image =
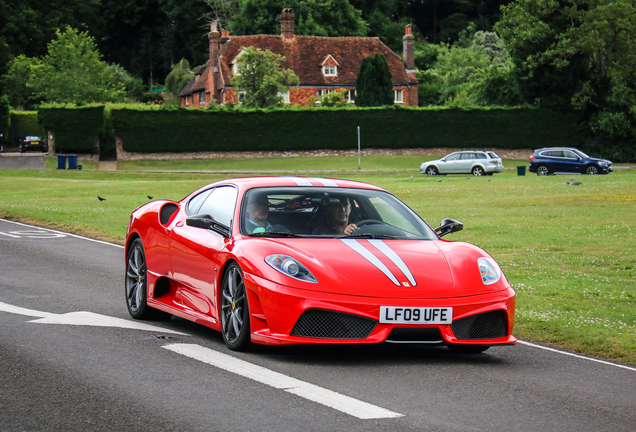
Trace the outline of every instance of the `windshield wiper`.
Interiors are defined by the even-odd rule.
[[[336,238],[360,238],[381,239],[400,239],[401,237],[389,235],[381,234],[366,233],[364,234],[356,234],[348,235],[336,236]]]
[[[264,231],[266,232],[253,233],[249,234],[249,236],[256,237],[303,237],[303,236],[289,232],[269,231]]]

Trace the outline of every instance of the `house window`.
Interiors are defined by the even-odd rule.
[[[205,93],[204,91],[200,91],[198,92],[199,100],[200,101],[198,101],[200,105],[205,103]]]
[[[188,107],[189,105],[189,96],[186,96],[185,99],[185,106]]]
[[[351,89],[346,92],[346,97],[348,102],[353,103],[355,103],[355,89]]]
[[[289,104],[290,102],[290,95],[289,91],[285,92],[278,92],[278,96],[282,98],[282,102],[285,104]]]
[[[238,92],[238,103],[244,103],[245,95],[245,91],[241,90],[239,91]]]
[[[324,76],[337,76],[337,67],[335,66],[323,66],[323,72]]]
[[[320,89],[316,91],[316,94],[318,98],[319,98],[327,94],[331,93],[335,91],[334,89]]]
[[[403,90],[394,90],[394,102],[397,103],[403,103]]]

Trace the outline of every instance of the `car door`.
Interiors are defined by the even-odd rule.
[[[170,241],[170,261],[172,278],[179,284],[179,298],[184,305],[201,313],[218,318],[217,297],[217,275],[222,263],[219,258],[219,252],[227,246],[228,239],[219,233],[209,229],[187,225],[184,217],[173,229]],[[186,208],[187,217],[197,214],[207,214],[223,225],[231,226],[237,199],[237,189],[232,186],[222,186],[204,192],[192,198]]]
[[[573,152],[569,150],[563,150],[564,161],[563,162],[563,170],[569,172],[583,172],[583,165],[581,162],[581,158]]]
[[[475,161],[475,153],[463,153],[460,160],[458,161],[457,168],[458,168],[457,173],[470,173],[472,169],[473,165]]]
[[[459,162],[462,153],[456,153],[447,156],[442,160],[445,162],[440,163],[438,167],[440,174],[444,174],[455,173],[457,172],[457,165]]]

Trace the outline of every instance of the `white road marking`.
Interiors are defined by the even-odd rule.
[[[553,348],[535,344],[521,340],[517,340],[518,343],[535,348],[545,350],[564,355],[576,357],[582,359],[629,370],[636,371],[636,368],[630,367],[628,366],[579,355]],[[60,232],[55,230],[48,230],[50,231],[65,234],[72,237],[89,241],[119,248],[124,248],[124,246],[119,245],[73,234]],[[33,226],[0,218],[0,221],[15,224],[26,227],[33,228],[40,228]],[[0,310],[2,310],[2,303],[0,303]],[[165,328],[160,330],[165,331]]]
[[[304,398],[361,419],[374,419],[403,417],[403,415],[329,390],[285,375],[213,350],[194,344],[172,344],[163,346],[164,348],[227,371]]]
[[[14,238],[20,238],[19,236],[10,234],[9,233],[1,232],[0,233],[2,235],[3,235]]]
[[[29,322],[33,323],[46,324],[76,325],[85,326],[107,327],[131,329],[162,333],[168,333],[188,336],[187,334],[172,330],[153,326],[145,323],[107,316],[86,311],[72,312],[64,314],[57,314],[28,309],[0,302],[0,311],[21,315],[40,318]]]
[[[634,371],[636,372],[636,368],[623,365],[606,361],[585,356],[563,351],[549,347],[544,346],[520,340],[518,340],[517,343],[528,346],[552,352],[569,356],[585,360],[587,360],[603,364]]]
[[[1,222],[11,223],[17,225],[30,228],[35,228],[71,237],[88,241],[101,244],[107,245],[123,249],[124,246],[104,241],[94,239],[74,234],[51,229],[47,228],[38,227],[22,223],[0,218]]]

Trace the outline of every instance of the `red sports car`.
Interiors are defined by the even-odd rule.
[[[512,332],[515,308],[515,292],[490,254],[472,244],[442,240],[441,236],[463,229],[461,222],[446,218],[435,230],[395,196],[376,186],[353,181],[302,177],[260,177],[223,180],[203,187],[178,202],[159,200],[147,204],[132,212],[126,236],[125,296],[130,316],[139,319],[178,316],[220,331],[229,349],[242,350],[251,344],[350,344],[390,342],[446,345],[451,348],[479,353],[490,346],[516,344]]]

